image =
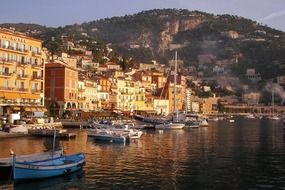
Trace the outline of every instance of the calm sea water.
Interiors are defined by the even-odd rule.
[[[76,139],[65,140],[58,142],[65,147],[67,153],[82,151],[86,154],[86,164],[83,170],[66,177],[62,177],[20,184],[15,184],[4,181],[0,182],[0,189],[30,190],[39,189],[51,190],[104,189],[216,189],[285,189],[285,143],[283,126],[281,122],[261,120],[236,119],[235,123],[230,123],[226,121],[213,122],[206,128],[170,131],[146,131],[140,140],[133,141],[126,145],[98,143],[87,137],[85,130],[79,131]],[[0,157],[9,156],[9,150],[13,149],[17,154],[24,154],[42,151],[46,145],[51,143],[51,139],[28,137],[20,138],[0,139]]]

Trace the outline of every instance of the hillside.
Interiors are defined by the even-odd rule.
[[[103,44],[108,44],[115,52],[112,56],[119,55],[130,57],[137,62],[149,62],[152,60],[157,60],[163,64],[167,64],[168,60],[173,59],[173,51],[178,50],[179,59],[184,60],[184,65],[193,66],[199,71],[203,71],[203,75],[211,77],[214,75],[211,70],[216,66],[222,66],[226,69],[230,69],[232,73],[241,77],[245,74],[247,68],[255,68],[257,72],[261,74],[262,79],[270,79],[280,75],[285,75],[285,58],[284,54],[285,50],[285,36],[284,32],[272,29],[266,26],[260,25],[254,21],[240,17],[229,15],[213,15],[197,11],[180,10],[172,9],[144,11],[133,15],[127,15],[123,17],[113,17],[85,23],[56,28],[50,28],[38,25],[12,24],[4,25],[14,27],[18,30],[26,32],[33,36],[41,38],[46,46],[54,53],[62,51],[60,44],[64,35],[66,39],[74,42],[84,38],[87,42],[96,41],[96,45],[88,43],[85,45],[97,55],[103,55],[104,50],[98,52],[98,47],[103,48]]]

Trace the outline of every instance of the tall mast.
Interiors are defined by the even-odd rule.
[[[177,76],[177,51],[175,51],[175,64],[174,79],[174,112],[177,113],[176,104],[176,90]]]
[[[272,116],[274,116],[274,90],[272,90]]]

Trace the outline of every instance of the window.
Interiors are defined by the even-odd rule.
[[[8,89],[8,80],[6,78],[4,81],[4,89]]]
[[[9,72],[9,68],[5,67],[4,72],[4,73],[8,74]]]
[[[35,89],[35,83],[32,83],[32,84],[31,88],[33,92]]]
[[[4,61],[6,61],[6,63],[9,59],[9,55],[10,54],[6,53],[4,55]]]
[[[4,48],[8,48],[10,44],[10,42],[8,41],[4,41]]]

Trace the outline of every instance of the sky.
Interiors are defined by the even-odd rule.
[[[285,32],[285,0],[4,0],[0,8],[0,23],[32,23],[55,27],[59,26],[63,26],[71,24],[87,22],[104,18],[109,18],[115,16],[122,16],[136,13],[145,10],[165,8],[179,8],[191,10],[196,10],[216,14],[228,14],[240,16],[251,19],[260,23]]]

